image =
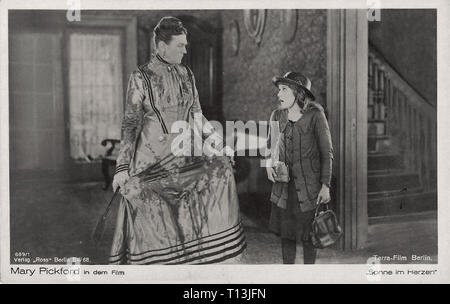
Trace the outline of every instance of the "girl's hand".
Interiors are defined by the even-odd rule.
[[[274,169],[271,167],[266,167],[267,175],[269,180],[273,183],[275,183],[275,177],[277,176]]]
[[[323,184],[321,189],[318,195],[317,202],[316,200],[316,205],[322,204],[326,204],[330,202],[331,199],[329,189],[326,185]]]

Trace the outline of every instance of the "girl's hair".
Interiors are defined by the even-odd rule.
[[[178,18],[168,16],[170,17],[163,17],[158,23],[155,27],[153,31],[154,35],[154,41],[156,46],[160,40],[168,44],[171,40],[173,35],[179,35],[183,34],[187,35],[187,31],[186,29]]]
[[[295,100],[302,110],[304,108],[307,102],[306,97],[306,95],[304,91],[296,86],[291,84],[287,84],[288,87],[292,90],[295,97]]]

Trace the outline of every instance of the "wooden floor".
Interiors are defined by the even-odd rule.
[[[317,264],[365,264],[376,255],[383,259],[379,263],[406,264],[415,264],[419,263],[434,264],[438,262],[437,257],[437,216],[436,212],[429,212],[425,213],[412,215],[413,220],[406,218],[397,218],[370,225],[369,230],[368,243],[365,249],[354,251],[343,251],[326,248],[318,251]],[[262,229],[251,223],[249,218],[245,217],[247,229],[248,247],[247,258],[246,262],[250,264],[268,264],[281,263],[281,247],[279,238],[270,233],[262,231]],[[301,246],[297,247],[297,263],[302,263]],[[386,261],[387,257],[391,258],[391,261]],[[416,217],[422,217],[417,221]]]
[[[32,258],[75,257],[88,258],[90,264],[105,264],[114,228],[114,221],[118,203],[115,204],[109,219],[103,242],[96,247],[90,240],[90,234],[112,193],[101,190],[102,183],[57,184],[51,183],[42,183],[38,186],[34,183],[24,184],[11,182],[11,262],[14,263],[15,254],[19,252],[29,253]],[[363,250],[345,252],[331,249],[319,250],[317,264],[364,264],[374,255],[400,258],[405,255],[406,260],[382,261],[382,263],[437,263],[437,212],[427,212],[404,217],[378,219],[370,225],[367,247]],[[265,226],[266,220],[246,207],[243,201],[242,215],[244,222],[248,247],[244,260],[245,264],[281,264],[281,250],[279,238],[268,232]],[[301,246],[298,246],[297,262],[302,263]],[[412,255],[430,259],[413,261]]]

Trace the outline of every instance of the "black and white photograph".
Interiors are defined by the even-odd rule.
[[[438,99],[445,98],[438,72],[446,64],[438,59],[438,38],[449,34],[438,30],[438,7],[381,7],[377,1],[362,1],[359,7],[306,7],[287,5],[276,8],[255,4],[251,9],[215,4],[210,7],[175,7],[149,8],[149,4],[127,7],[126,0],[101,9],[94,1],[69,1],[56,5],[29,7],[2,3],[2,35],[2,88],[2,135],[2,171],[7,202],[2,199],[2,232],[9,244],[2,243],[2,275],[11,280],[42,275],[64,275],[46,280],[89,277],[93,271],[70,272],[74,269],[95,266],[117,276],[127,273],[127,265],[143,265],[139,271],[152,272],[152,265],[249,265],[270,266],[316,264],[307,268],[311,274],[322,265],[361,265],[357,278],[367,282],[385,280],[383,269],[393,270],[397,280],[418,279],[408,272],[435,268],[447,280],[448,272],[440,268],[446,257],[441,250],[446,231],[438,225],[445,203],[438,204],[438,171],[446,167],[438,164]],[[393,266],[405,272],[403,278]],[[322,273],[322,280],[331,279]]]

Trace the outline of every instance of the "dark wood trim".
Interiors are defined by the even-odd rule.
[[[368,169],[367,161],[368,149],[368,115],[367,117],[368,108],[368,22],[365,10],[356,11],[356,44],[357,48],[356,61],[356,81],[357,93],[355,102],[356,104],[356,124],[357,128],[356,137],[356,151],[357,161],[356,179],[357,183],[356,202],[356,222],[357,226],[356,231],[356,248],[362,248],[366,246],[368,235],[367,179]]]
[[[223,59],[222,61],[223,55],[223,31],[222,18],[219,18],[220,21],[219,28],[216,29],[217,35],[217,52],[216,56],[221,59],[217,60],[216,65],[217,64],[215,73],[216,81],[216,85],[214,89],[215,95],[215,99],[218,105],[220,105],[220,110],[218,116],[218,120],[223,123],[225,123],[225,118],[223,112]]]
[[[335,153],[335,160],[333,166],[333,171],[336,178],[336,187],[335,191],[338,215],[344,230],[344,235],[340,244],[341,249],[357,249],[362,248],[366,245],[368,229],[367,204],[367,65],[368,56],[367,23],[364,10],[328,10],[327,44],[327,105],[330,115],[330,125]]]
[[[63,97],[63,105],[64,127],[64,152],[65,150],[64,159],[64,171],[70,168],[73,161],[70,156],[70,136],[69,101],[69,60],[70,56],[69,51],[69,36],[67,28],[64,28],[63,32],[62,43],[62,52],[61,56],[62,62],[62,75]]]
[[[341,28],[343,16],[340,11],[333,10],[328,12],[327,25],[327,107],[329,111],[329,121],[334,149],[333,176],[336,178],[335,189],[332,189],[335,197],[333,198],[336,202],[338,215],[344,232],[344,236],[340,242],[340,247],[344,248],[344,239],[347,234],[346,227],[344,204],[340,203],[344,201],[343,180],[343,175],[340,168],[344,168],[344,160],[342,156],[343,137],[339,135],[343,133],[342,125],[343,117],[342,104],[339,100],[343,100],[343,73],[342,69],[343,63],[343,47],[341,41],[341,35],[345,33]]]
[[[16,9],[14,10],[8,10],[8,15],[9,31],[16,31],[18,28],[21,31],[25,31],[36,32],[38,29],[40,32],[44,31],[61,32],[61,29],[65,28],[69,22],[68,22],[66,18],[66,14],[67,10],[24,10]]]

